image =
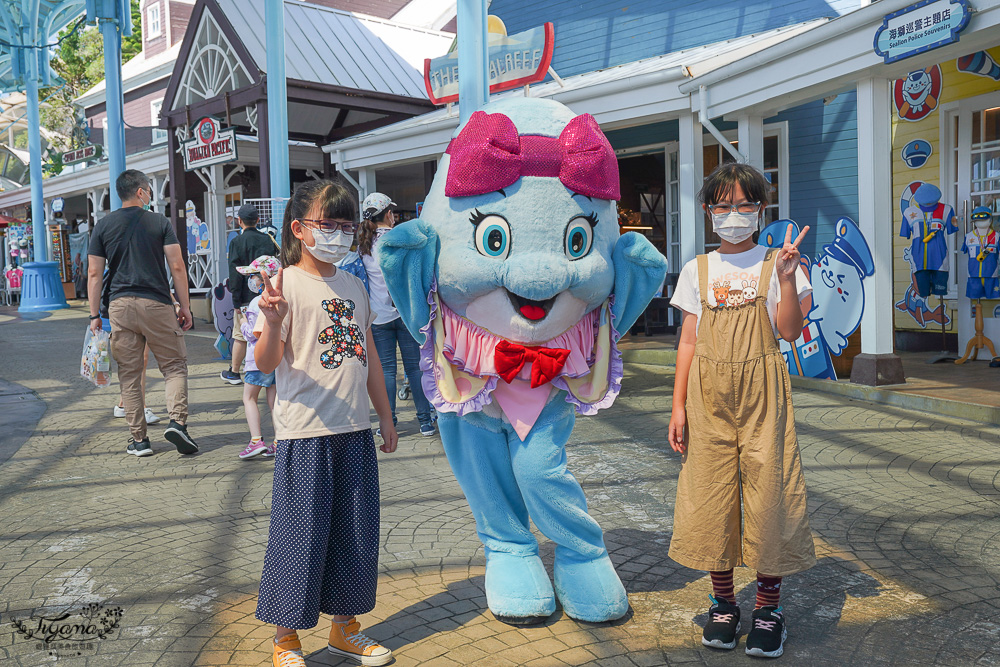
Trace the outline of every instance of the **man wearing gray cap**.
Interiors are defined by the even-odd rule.
[[[263,255],[278,256],[279,249],[272,237],[258,230],[257,225],[259,217],[257,208],[253,204],[245,203],[238,210],[237,217],[241,230],[240,235],[233,239],[229,247],[229,288],[232,294],[234,308],[232,361],[231,368],[222,372],[220,376],[227,384],[238,385],[242,383],[240,372],[246,352],[246,342],[240,330],[243,318],[243,311],[256,295],[248,288],[247,277],[237,271],[237,266],[248,266],[255,259]]]

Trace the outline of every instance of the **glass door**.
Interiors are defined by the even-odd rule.
[[[960,101],[957,111],[945,117],[946,126],[942,136],[949,142],[948,160],[943,175],[949,185],[949,194],[954,193],[958,232],[948,240],[952,244],[954,263],[953,276],[949,298],[959,297],[958,323],[960,351],[974,332],[971,303],[966,297],[965,283],[968,276],[968,258],[959,252],[964,237],[971,229],[969,217],[974,207],[987,206],[994,214],[994,229],[998,229],[1000,217],[1000,91]],[[996,341],[1000,331],[1000,320],[988,316],[984,322],[986,335]]]

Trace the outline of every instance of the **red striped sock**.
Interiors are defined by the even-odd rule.
[[[782,577],[772,577],[758,573],[757,578],[757,589],[755,609],[759,609],[765,606],[778,606],[780,599],[780,589]]]
[[[712,583],[714,597],[719,601],[725,600],[731,604],[735,604],[735,596],[733,576],[734,572],[731,568],[729,571],[710,572]]]

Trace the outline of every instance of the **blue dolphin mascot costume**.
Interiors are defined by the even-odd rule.
[[[628,612],[627,594],[610,560],[599,524],[589,515],[583,490],[567,468],[566,447],[578,413],[589,415],[612,404],[619,391],[623,365],[616,344],[620,332],[628,330],[664,282],[667,261],[642,235],[620,234],[618,224],[619,175],[614,151],[591,115],[575,116],[566,106],[550,100],[513,98],[492,102],[474,114],[448,145],[419,218],[392,229],[379,242],[379,260],[392,299],[420,346],[424,393],[440,413],[438,424],[446,455],[469,503],[486,553],[487,606],[499,620],[517,625],[541,622],[555,611],[556,596],[568,617],[596,623],[620,618]],[[556,544],[553,589],[529,526],[529,517],[544,535]]]

